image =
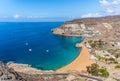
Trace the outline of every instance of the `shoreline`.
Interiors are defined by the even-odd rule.
[[[25,64],[13,63],[9,63],[11,64],[7,64],[8,67],[13,69],[18,72],[22,73],[31,74],[40,74],[49,73],[47,74],[52,73],[55,71],[51,70],[42,70],[35,68],[31,67],[31,65]]]
[[[54,70],[42,70],[32,67],[27,64],[12,63],[8,64],[8,67],[12,68],[17,71],[20,72],[24,72],[25,73],[31,71],[32,71],[31,73],[31,75],[33,71],[33,75],[35,73],[37,73],[38,74],[42,72],[40,71],[48,71],[46,72],[51,71],[52,71],[60,73],[61,72],[74,71],[83,72],[81,71],[86,72],[88,72],[86,70],[86,66],[88,66],[94,63],[96,63],[96,61],[94,60],[90,60],[90,54],[88,50],[85,46],[85,45],[81,43],[85,40],[82,40],[80,44],[79,42],[78,45],[76,43],[76,47],[78,47],[82,49],[80,50],[78,55],[77,56],[73,61],[68,64]],[[83,37],[80,35],[73,35],[65,34],[60,36],[70,36]],[[57,34],[55,35],[59,35],[61,34]],[[54,32],[53,34],[55,34]],[[85,38],[84,36],[83,38]]]
[[[61,72],[74,71],[82,72],[83,70],[85,73],[86,69],[86,66],[88,66],[94,63],[96,63],[96,61],[94,60],[90,60],[90,53],[89,53],[87,48],[82,44],[80,42],[80,46],[78,47],[81,47],[81,51],[80,51],[78,56],[77,56],[75,60],[74,60],[70,63],[56,70],[55,71],[55,72],[59,72],[60,73]]]
[[[81,47],[81,50],[78,55],[73,61],[66,65],[62,67],[55,70],[42,70],[35,68],[31,67],[30,65],[26,64],[13,63],[7,64],[9,68],[13,68],[15,71],[20,72],[31,74],[39,74],[47,72],[51,72],[49,73],[54,72],[61,73],[71,71],[86,72],[86,66],[88,66],[94,63],[96,63],[96,61],[94,60],[90,60],[90,52],[89,54],[88,50],[83,44],[79,43],[79,46],[76,47]]]
[[[33,71],[29,73],[32,74],[33,72],[33,74],[37,73],[38,74],[42,72],[43,71],[48,71],[46,72],[53,71],[59,73],[63,72],[74,71],[83,72],[81,71],[86,72],[88,72],[86,70],[86,66],[88,66],[94,63],[96,63],[96,61],[94,60],[90,60],[90,54],[88,50],[83,43],[82,45],[83,40],[84,41],[83,39],[81,42],[82,43],[78,43],[77,42],[76,47],[78,47],[82,49],[80,50],[78,55],[77,56],[73,61],[68,64],[54,70],[42,70],[32,67],[27,64],[12,63],[8,64],[8,67],[12,68],[17,71],[20,72],[24,72],[25,73],[31,71]],[[83,37],[80,35],[73,35],[65,34],[60,36],[70,36]],[[61,34],[57,34],[55,35],[59,35]],[[53,34],[55,34],[54,32]]]

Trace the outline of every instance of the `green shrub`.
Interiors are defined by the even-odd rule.
[[[109,76],[109,72],[104,68],[99,69],[99,65],[95,63],[90,66],[87,66],[87,72],[92,75],[95,76],[110,77]]]
[[[98,55],[94,56],[100,60],[106,61],[108,59],[103,57],[102,57]]]
[[[109,77],[109,72],[104,68],[100,69],[99,68],[99,72],[101,76],[105,77]]]
[[[98,64],[95,63],[90,66],[87,66],[87,72],[92,75],[97,76],[98,76],[98,71],[99,67]]]
[[[107,43],[105,42],[100,39],[96,41],[89,40],[91,41],[88,41],[88,42],[92,48],[96,49],[99,48],[103,48],[103,46]]]
[[[118,64],[118,62],[116,61],[112,61],[109,63],[114,64]]]
[[[120,64],[119,64],[114,67],[116,68],[120,68]]]

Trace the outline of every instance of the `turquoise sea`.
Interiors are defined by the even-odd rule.
[[[75,45],[78,42],[80,42],[84,39],[81,37],[68,37],[56,35],[52,34],[51,29],[56,28],[54,27],[59,27],[64,22],[1,22],[0,25],[0,60],[7,63],[7,62],[12,61],[18,63],[29,64],[36,68],[44,70],[54,70],[63,66],[69,63],[75,59],[78,55],[80,51],[80,48],[76,48]]]

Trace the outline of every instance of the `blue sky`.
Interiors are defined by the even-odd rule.
[[[0,0],[0,21],[63,21],[77,18],[86,17],[98,17],[108,15],[118,15],[120,7],[120,0]]]

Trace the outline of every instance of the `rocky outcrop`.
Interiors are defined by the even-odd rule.
[[[63,77],[67,77],[63,75],[59,76],[57,76],[49,74],[49,72],[47,73],[46,71],[45,74],[41,73],[42,74],[31,74],[24,72],[25,73],[18,72],[10,68],[5,64],[2,62],[0,62],[0,81],[59,81],[57,80],[65,81],[66,78]]]
[[[53,33],[56,34],[57,34],[61,35],[65,33],[63,29],[59,28],[55,28],[54,30],[53,28]]]
[[[73,71],[70,72],[70,71],[67,73],[59,73],[53,72],[55,73],[51,72],[53,73],[48,72],[50,71],[46,72],[46,70],[43,74],[43,72],[40,74],[35,73],[37,74],[33,73],[35,74],[31,74],[24,72],[20,72],[16,71],[13,69],[8,67],[8,64],[4,64],[4,63],[0,61],[0,81],[80,81],[78,80],[87,81],[91,80],[89,81],[94,81],[94,79],[99,81],[103,81],[101,79],[93,77],[90,76],[90,77],[86,75],[79,74],[79,73],[75,71],[71,72]],[[18,66],[20,66],[19,64]],[[25,64],[24,66],[26,66]]]
[[[0,62],[0,81],[58,81],[59,80],[64,81],[67,79],[63,77],[67,77],[68,76],[60,75],[62,76],[57,76],[49,74],[49,72],[47,73],[46,71],[45,74],[40,73],[42,74],[31,74],[24,72],[25,73],[18,72],[10,68],[5,64],[2,62]]]
[[[14,70],[9,68],[2,62],[0,62],[0,81],[27,81],[23,78],[22,77],[21,75],[18,75],[20,74],[14,71]]]

